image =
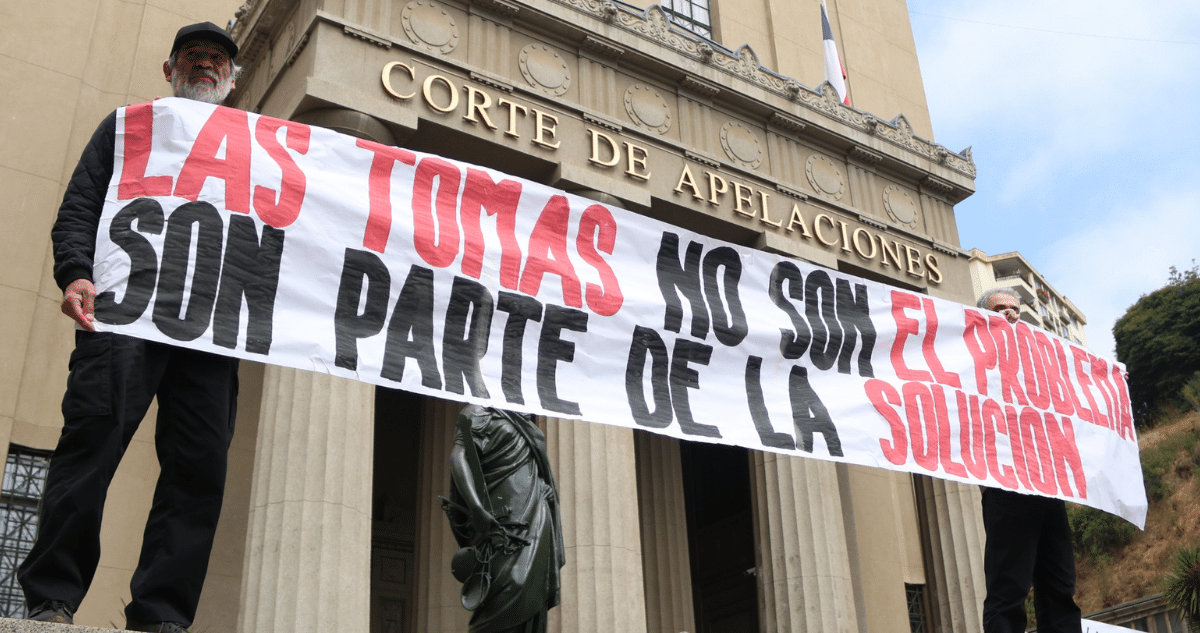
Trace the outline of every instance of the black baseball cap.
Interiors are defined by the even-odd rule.
[[[175,37],[171,52],[173,56],[185,43],[199,39],[208,40],[225,48],[231,60],[235,58],[238,51],[238,47],[228,32],[211,22],[203,22],[181,27]]]

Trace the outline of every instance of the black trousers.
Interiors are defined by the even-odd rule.
[[[1034,602],[1038,633],[1081,633],[1081,612],[1073,598],[1075,587],[1075,567],[1065,503],[1060,500],[985,487],[982,502],[986,542],[984,554],[984,568],[987,590],[983,608],[984,633],[1023,633],[1026,628],[1025,600],[1032,585],[1034,591]]]
[[[40,518],[38,539],[18,572],[30,608],[50,599],[78,608],[90,586],[99,560],[102,513],[109,484],[136,430],[156,395],[159,405],[154,443],[161,468],[144,534],[139,561],[131,582],[132,600],[126,608],[126,618],[146,622],[175,622],[188,627],[194,619],[223,498],[228,448],[234,431],[238,360],[115,334],[76,331],[76,347],[71,356],[67,390],[63,400],[64,427],[50,463]]]

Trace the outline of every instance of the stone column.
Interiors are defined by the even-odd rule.
[[[324,127],[348,135],[373,141],[386,145],[396,145],[398,140],[391,131],[387,125],[378,119],[358,111],[340,107],[332,107],[305,111],[291,119],[297,122]]]
[[[756,516],[760,618],[760,630],[794,633],[823,633],[858,631],[851,567],[847,546],[843,510],[835,464],[826,462],[751,451],[754,512]]]
[[[364,383],[306,371],[270,366],[266,367],[248,520],[248,532],[238,624],[239,633],[325,633],[329,631],[368,631],[369,608],[374,387]]]
[[[464,407],[462,403],[427,398],[422,424],[420,465],[418,474],[416,570],[417,586],[415,631],[426,633],[460,633],[467,630],[471,613],[463,608],[460,597],[462,586],[450,573],[450,561],[458,546],[450,530],[447,517],[441,509],[438,496],[449,496],[451,474],[450,455],[458,412]]]
[[[923,476],[915,479],[921,493],[918,499],[926,533],[925,562],[932,610],[938,633],[982,632],[982,602],[986,593],[983,569],[984,538],[979,487]]]
[[[549,457],[556,481],[561,508],[567,562],[563,570],[562,604],[549,612],[550,631],[554,633],[591,633],[596,631],[647,632],[640,534],[633,431],[625,428],[569,420],[547,419],[545,423]]]
[[[648,433],[635,433],[639,503],[647,617],[648,633],[674,633],[696,631],[687,533],[687,522],[679,443],[676,439]]]

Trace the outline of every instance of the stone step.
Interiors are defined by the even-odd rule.
[[[0,618],[0,633],[111,633],[115,629],[49,623],[18,619]]]

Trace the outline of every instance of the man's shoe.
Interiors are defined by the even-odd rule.
[[[44,602],[30,609],[27,619],[38,621],[61,624],[73,624],[73,616],[75,609],[64,602],[51,600]]]
[[[170,622],[163,622],[149,623],[127,620],[126,626],[126,630],[133,631],[155,633],[190,633],[186,628],[176,623]]]

